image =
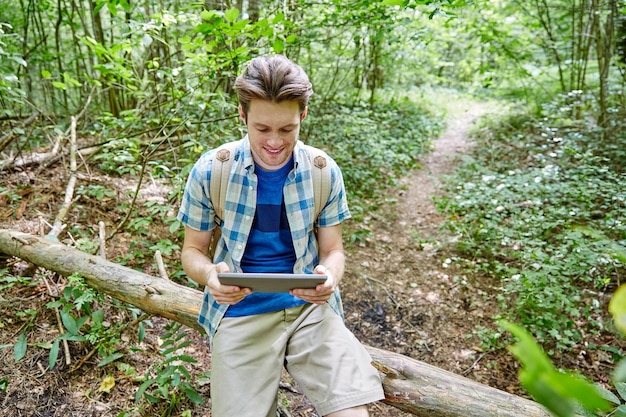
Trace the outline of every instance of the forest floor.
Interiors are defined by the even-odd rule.
[[[364,344],[402,354],[508,392],[522,394],[517,381],[517,364],[508,352],[482,351],[480,341],[475,334],[476,326],[492,327],[494,314],[498,313],[492,281],[469,276],[444,259],[454,237],[441,229],[444,219],[436,210],[432,198],[440,193],[439,185],[441,178],[452,171],[459,157],[471,147],[468,138],[469,129],[478,117],[496,109],[484,103],[460,101],[449,113],[447,130],[434,143],[433,150],[421,163],[423,168],[409,174],[378,210],[368,215],[364,225],[372,232],[361,241],[348,247],[346,274],[342,283],[346,324]],[[23,359],[15,364],[11,347],[0,349],[0,417],[35,416],[116,416],[134,406],[133,400],[139,384],[132,375],[142,375],[151,366],[164,359],[157,354],[166,319],[154,318],[143,342],[139,343],[131,332],[123,335],[120,350],[126,353],[122,361],[134,370],[134,374],[112,364],[102,367],[96,367],[98,359],[86,357],[90,349],[83,343],[69,343],[74,363],[66,366],[63,353],[54,370],[46,370],[49,351],[36,343],[49,343],[58,333],[54,311],[44,306],[51,299],[41,280],[32,280],[33,284],[6,286],[0,293],[0,344],[15,342],[27,323],[29,314],[38,315],[37,323],[28,332],[29,348]],[[28,177],[32,188],[28,204],[18,214],[0,209],[0,227],[38,234],[37,217],[54,218],[56,208],[62,199],[64,171],[47,170],[35,176],[19,173],[1,178],[8,183],[18,184]],[[315,411],[286,375],[280,392],[283,417],[317,416]],[[189,337],[196,342],[185,348],[185,352],[198,361],[190,367],[196,375],[210,370],[210,354],[205,340],[197,332],[189,331]],[[372,417],[400,417],[409,415],[383,403],[369,405]],[[73,215],[106,220],[108,212],[105,202],[91,207],[82,206],[83,213]],[[209,380],[201,385],[199,392],[207,405],[194,407],[193,416],[210,416]],[[133,237],[120,235],[110,252],[124,253]],[[141,416],[162,415],[163,405],[145,408]],[[116,384],[108,390],[100,390],[106,377],[111,377]],[[48,278],[60,287],[65,283],[64,278],[52,276]],[[8,259],[14,269],[29,267]],[[107,317],[108,322],[128,319],[123,317]],[[179,407],[172,415],[182,415]],[[15,314],[27,311],[35,313]]]

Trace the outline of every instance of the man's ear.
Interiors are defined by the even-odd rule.
[[[242,121],[247,125],[246,118],[246,116],[241,105],[238,106],[239,114],[239,115]]]
[[[307,114],[308,110],[308,105],[304,110],[301,115],[301,123],[304,120]]]

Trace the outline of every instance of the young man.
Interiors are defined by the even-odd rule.
[[[360,417],[369,415],[365,404],[385,398],[379,375],[371,365],[371,357],[343,324],[338,285],[343,275],[345,260],[342,239],[342,222],[350,217],[341,172],[332,158],[326,158],[331,170],[330,196],[315,220],[312,169],[308,151],[298,139],[301,124],[307,114],[308,101],[313,92],[307,75],[300,67],[281,55],[254,58],[235,82],[239,103],[239,113],[249,132],[235,151],[221,222],[222,231],[213,261],[207,255],[216,224],[215,211],[209,185],[215,150],[205,153],[196,163],[189,177],[178,217],[185,225],[185,237],[182,252],[182,264],[187,275],[206,288],[199,320],[209,335],[212,354],[211,385],[212,417],[276,417],[278,387],[283,365],[321,415],[337,417]],[[327,274],[327,280],[313,289],[295,289],[288,293],[253,293],[250,289],[219,284],[217,272],[255,272]]]

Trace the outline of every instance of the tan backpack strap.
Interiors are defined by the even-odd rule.
[[[314,189],[315,211],[315,218],[317,224],[317,218],[328,201],[330,194],[330,186],[331,180],[330,167],[328,164],[328,157],[325,152],[312,146],[306,145],[309,152],[312,168],[312,176]]]
[[[215,219],[218,226],[214,229],[209,247],[208,255],[213,261],[218,241],[221,235],[221,228],[223,221],[225,202],[230,173],[233,163],[236,150],[241,141],[232,142],[226,143],[217,148],[215,155],[212,162],[211,173],[211,177],[209,187],[210,198],[216,214]]]
[[[216,213],[216,221],[220,227],[223,219],[226,195],[230,174],[234,159],[235,152],[241,141],[237,141],[224,144],[217,148],[212,164],[210,184],[209,190],[211,201]]]

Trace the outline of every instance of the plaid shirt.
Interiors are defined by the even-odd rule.
[[[257,182],[249,141],[246,135],[235,153],[224,205],[224,216],[221,236],[217,246],[214,258],[215,263],[223,261],[229,265],[232,272],[241,272],[241,261],[244,253],[256,210]],[[314,233],[315,219],[315,210],[311,161],[305,148],[299,140],[294,150],[294,169],[289,173],[283,189],[285,205],[296,257],[296,261],[293,269],[293,273],[312,273],[318,261],[318,244]],[[201,231],[213,230],[216,226],[215,213],[210,197],[210,187],[211,165],[216,150],[211,150],[201,156],[192,169],[188,178],[178,216],[181,222],[193,229]],[[331,169],[330,195],[317,220],[319,227],[329,227],[339,224],[350,217],[341,171],[333,159],[329,158],[327,162]],[[198,321],[206,330],[211,340],[228,307],[217,303],[205,287],[204,296]],[[337,289],[328,302],[338,314],[343,317],[343,312],[339,290]]]

